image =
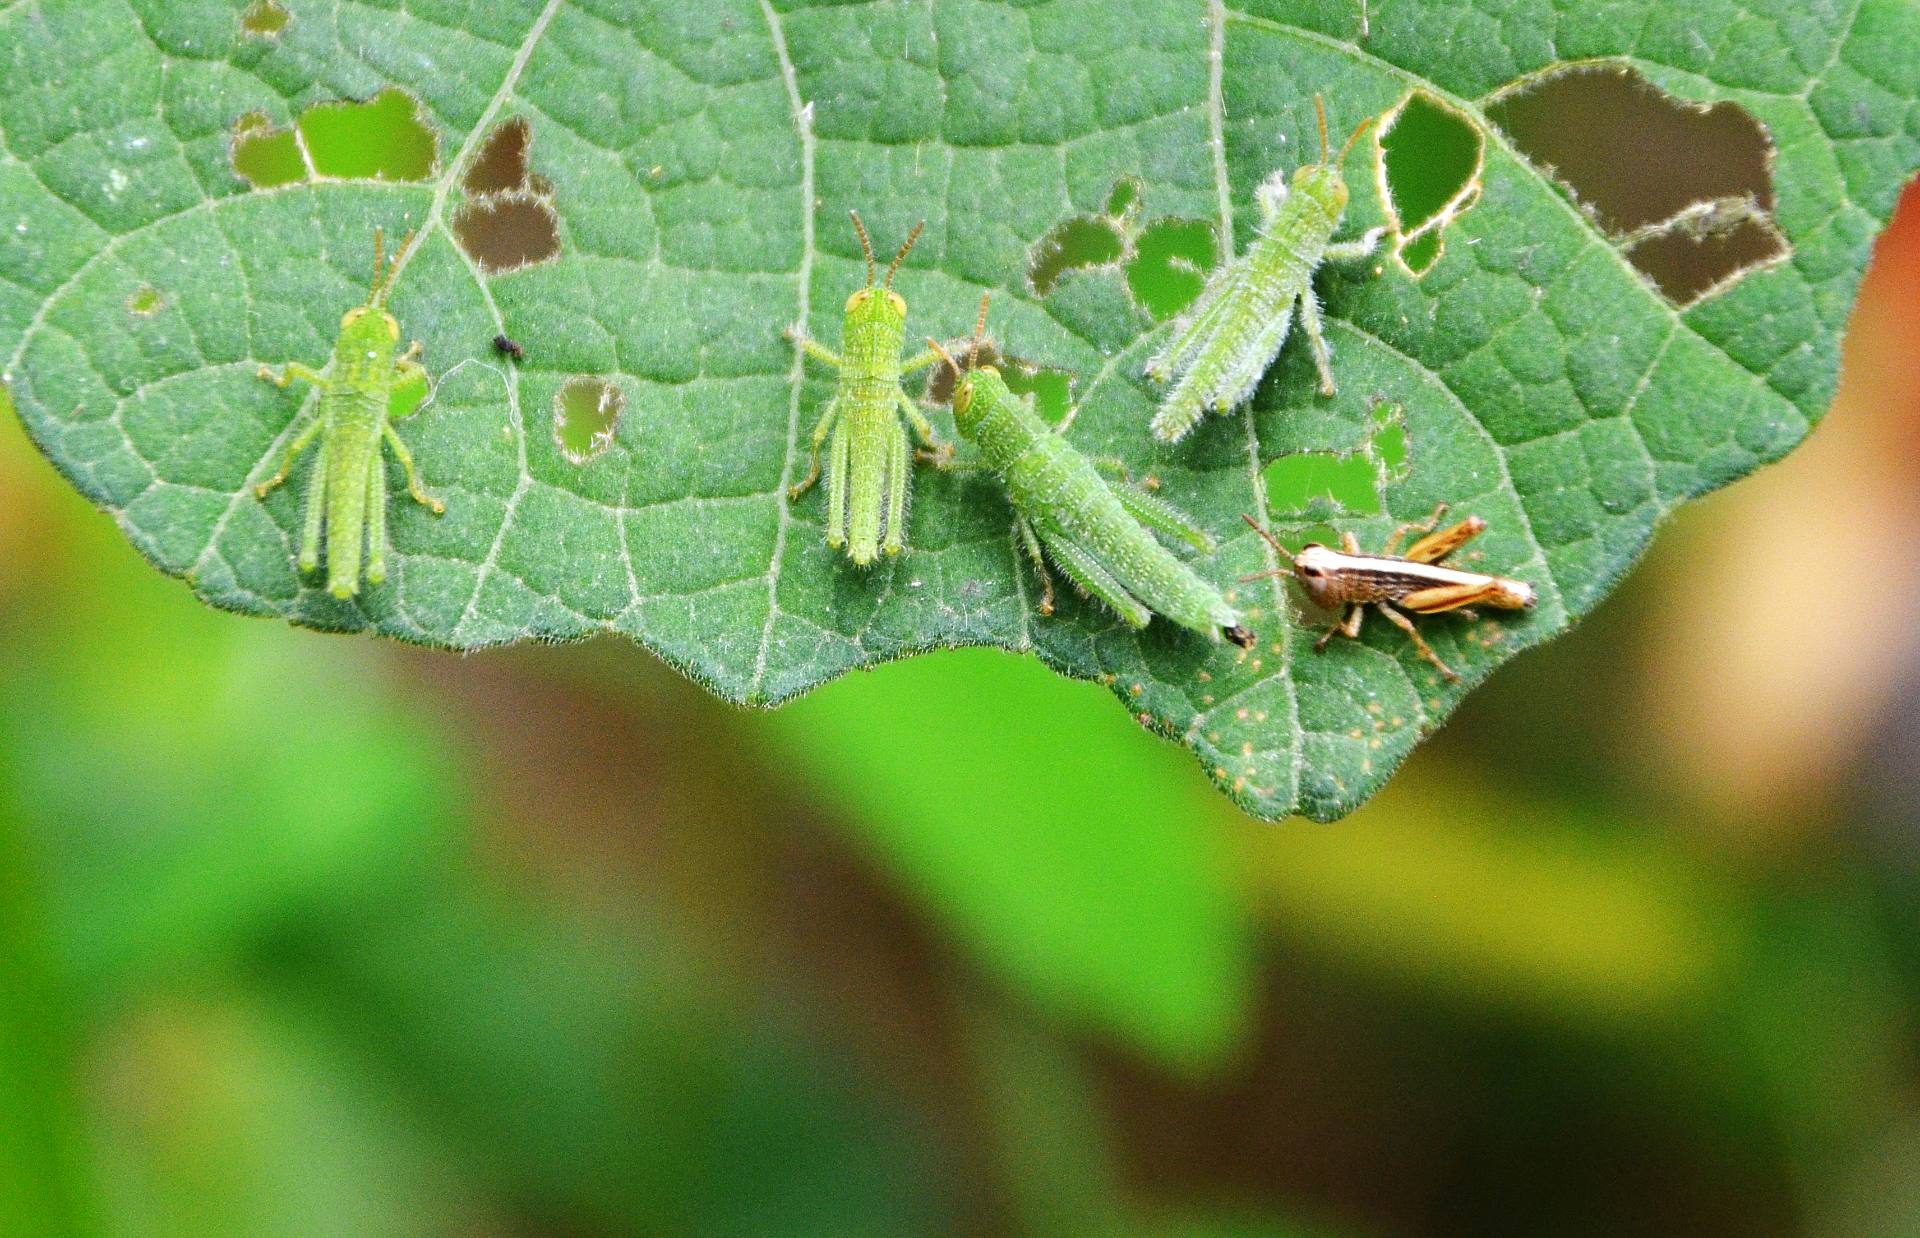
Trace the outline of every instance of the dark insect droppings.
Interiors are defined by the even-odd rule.
[[[494,347],[497,351],[510,357],[517,362],[525,361],[525,349],[520,343],[503,334],[495,336],[492,342]]]
[[[1244,626],[1234,626],[1222,628],[1222,635],[1234,644],[1244,649],[1251,649],[1256,642],[1256,638],[1253,632]]]

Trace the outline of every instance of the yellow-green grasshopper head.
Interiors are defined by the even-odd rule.
[[[1369,116],[1360,122],[1341,149],[1337,158],[1330,157],[1326,115],[1322,98],[1316,94],[1315,101],[1321,148],[1321,159],[1317,162],[1303,164],[1294,170],[1290,178],[1292,192],[1302,194],[1321,205],[1330,218],[1337,220],[1346,208],[1350,194],[1343,175],[1344,163],[1355,144],[1376,118]],[[1260,192],[1264,205],[1272,201],[1274,192],[1263,185]],[[1276,172],[1275,178],[1284,175]]]
[[[859,326],[879,325],[897,334],[903,333],[907,308],[904,298],[890,288],[898,270],[924,228],[924,220],[915,226],[889,266],[884,283],[875,287],[876,262],[868,234],[857,211],[849,212],[865,256],[867,271],[866,284],[851,295],[846,303],[844,328],[849,331]]]
[[[342,318],[335,348],[335,359],[350,369],[366,366],[392,366],[400,334],[399,322],[386,310],[385,304],[397,258],[383,265],[383,232],[376,228],[374,251],[374,274],[370,294],[366,303],[348,310]],[[400,248],[403,253],[412,239],[411,232]]]
[[[956,374],[951,408],[959,434],[975,441],[980,424],[1005,400],[1013,397],[998,367],[978,365],[990,295],[983,294],[973,335],[964,367],[936,341],[929,337],[928,344]]]

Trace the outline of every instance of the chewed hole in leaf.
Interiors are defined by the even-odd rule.
[[[1778,261],[1789,248],[1772,220],[1774,144],[1753,114],[1731,101],[1702,106],[1673,97],[1626,66],[1587,64],[1529,81],[1491,103],[1486,112],[1528,159],[1552,174],[1667,298],[1682,306],[1723,288],[1749,270]]]
[[[1071,405],[1074,378],[1070,373],[1002,352],[994,340],[983,340],[975,355],[971,339],[947,340],[943,345],[952,356],[964,364],[972,354],[974,368],[990,366],[1000,369],[1010,391],[1018,395],[1033,395],[1037,414],[1051,424],[1057,424],[1065,415]],[[952,368],[942,363],[933,366],[924,397],[932,404],[944,406],[951,402],[958,375]]]
[[[255,0],[241,13],[240,22],[243,35],[252,38],[270,39],[277,38],[291,21],[291,13],[273,0]]]
[[[603,453],[614,441],[625,402],[624,393],[618,385],[590,376],[576,376],[568,380],[556,394],[553,406],[553,432],[555,442],[563,456],[574,465],[584,465]]]
[[[1264,477],[1269,513],[1284,520],[1327,519],[1344,515],[1375,515],[1384,510],[1384,492],[1388,485],[1405,479],[1407,472],[1405,409],[1398,402],[1378,400],[1374,403],[1364,437],[1353,448],[1343,451],[1305,451],[1278,457],[1265,468]]]
[[[1113,222],[1102,217],[1078,217],[1059,224],[1044,237],[1037,247],[1029,267],[1029,280],[1037,296],[1050,296],[1065,271],[1108,266],[1118,261],[1126,251],[1125,238]]]
[[[1036,243],[1029,261],[1028,278],[1035,293],[1042,298],[1051,294],[1066,271],[1108,268],[1126,260],[1131,255],[1135,218],[1140,200],[1139,182],[1124,178],[1112,186],[1102,214],[1071,217],[1058,224]]]
[[[1039,415],[1051,425],[1061,421],[1070,406],[1073,376],[1064,371],[1042,366],[1014,357],[1004,359],[1002,372],[1009,389],[1017,395],[1032,395]]]
[[[231,153],[231,163],[235,173],[257,188],[269,188],[301,181],[307,177],[307,164],[296,133],[292,128],[276,128],[264,113],[250,112],[240,117],[234,124]]]
[[[1122,220],[1130,218],[1140,202],[1142,190],[1140,182],[1132,178],[1122,178],[1114,184],[1110,191],[1105,207],[1105,214],[1109,219]]]
[[[259,189],[301,181],[310,174],[319,179],[417,181],[431,177],[436,165],[438,140],[411,94],[391,87],[365,102],[343,101],[317,103],[305,110],[291,128],[278,128],[261,112],[240,116],[233,128],[232,165],[236,173]]]
[[[1207,221],[1171,218],[1157,221],[1146,228],[1137,241],[1135,258],[1126,265],[1126,282],[1135,299],[1157,320],[1171,319],[1198,297],[1216,260],[1216,229]]]
[[[390,87],[364,103],[344,102],[318,104],[303,112],[298,127],[319,175],[331,178],[418,181],[432,176],[437,158],[437,137],[424,120],[416,101],[407,92]]]
[[[528,154],[532,130],[525,118],[515,118],[494,127],[463,177],[462,186],[469,194],[478,195],[527,189],[529,165]]]
[[[468,202],[455,213],[452,226],[456,241],[486,275],[498,274],[553,259],[561,252],[557,215],[548,199],[523,192],[495,195]]]
[[[531,127],[524,118],[515,118],[494,127],[466,172],[461,185],[472,197],[455,212],[452,225],[454,236],[461,248],[487,275],[498,274],[552,259],[560,253],[558,218],[552,202],[552,183],[530,171]]]
[[[1381,197],[1387,209],[1394,254],[1412,275],[1423,275],[1443,253],[1445,228],[1478,200],[1484,153],[1484,136],[1468,117],[1423,91],[1412,91],[1386,113],[1378,129],[1376,140]]]
[[[165,299],[159,290],[149,285],[143,285],[128,296],[127,303],[128,312],[140,317],[154,317],[165,307]]]

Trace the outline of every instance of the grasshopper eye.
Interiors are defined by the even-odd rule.
[[[398,340],[400,332],[398,324],[395,318],[389,314],[383,314],[384,321],[390,336],[394,340]]]
[[[348,311],[343,315],[340,325],[342,329],[350,326],[359,320],[368,311],[366,306],[358,306]]]
[[[973,388],[971,378],[960,384],[955,391],[953,399],[953,410],[956,416],[964,413],[970,406],[973,394]]]
[[[893,310],[899,315],[904,318],[907,308],[905,300],[898,293],[888,292],[889,303]]]
[[[874,291],[870,288],[863,288],[853,293],[849,298],[845,306],[846,312],[851,312],[863,305],[871,298]]]

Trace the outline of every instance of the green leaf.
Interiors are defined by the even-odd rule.
[[[1378,3],[1363,39],[1357,3],[1064,0],[1049,4],[546,3],[297,5],[277,31],[245,30],[233,4],[71,1],[0,7],[0,363],[22,418],[41,450],[155,562],[217,607],[454,648],[622,631],[730,700],[774,705],[846,671],[941,646],[998,644],[1107,685],[1151,728],[1180,740],[1247,812],[1335,817],[1353,808],[1502,660],[1555,634],[1599,602],[1672,508],[1791,450],[1823,412],[1835,384],[1840,334],[1875,235],[1920,153],[1920,13],[1897,0],[1828,7],[1787,1]],[[996,292],[995,333],[1013,355],[1078,376],[1076,444],[1156,475],[1223,543],[1201,569],[1222,582],[1271,563],[1238,516],[1264,513],[1264,468],[1283,454],[1355,451],[1377,401],[1403,406],[1407,456],[1374,514],[1338,520],[1368,545],[1444,500],[1488,519],[1485,565],[1533,581],[1543,600],[1530,615],[1421,625],[1467,683],[1448,686],[1386,624],[1313,656],[1314,622],[1280,582],[1243,588],[1262,641],[1246,657],[1159,624],[1138,635],[1084,601],[1041,619],[990,479],[919,474],[909,555],[865,573],[822,545],[818,496],[785,500],[827,385],[780,335],[795,320],[831,343],[861,268],[845,211],[854,206],[884,247],[929,223],[901,278],[913,334],[964,335],[981,290]],[[1033,250],[1066,219],[1100,213],[1123,182],[1130,216],[1225,222],[1246,243],[1255,181],[1308,149],[1316,91],[1342,128],[1417,91],[1485,132],[1481,195],[1420,251],[1421,279],[1394,262],[1321,276],[1341,394],[1319,399],[1301,343],[1290,344],[1250,412],[1213,420],[1176,448],[1154,449],[1144,430],[1155,394],[1136,377],[1160,330],[1115,269],[1067,269],[1046,298],[1025,283]],[[1772,137],[1770,211],[1789,254],[1680,310],[1623,257],[1621,244],[1486,119],[1493,93],[1565,62],[1600,59],[1628,67],[1682,100],[1738,104]],[[252,377],[259,363],[324,361],[342,311],[364,299],[375,227],[422,232],[391,303],[441,384],[404,433],[447,516],[392,504],[393,577],[344,604],[294,572],[298,493],[251,498],[302,404]],[[380,97],[404,90],[433,139],[426,181],[303,179],[261,191],[232,172],[230,136],[295,130],[318,144],[358,113],[302,123],[308,107]],[[554,441],[554,396],[571,377],[606,379],[625,400],[611,446],[576,463]],[[469,207],[461,178],[499,125],[527,121],[527,189]],[[523,229],[471,260],[454,242],[455,222]],[[1349,229],[1383,218],[1376,185],[1355,161]],[[375,162],[405,172],[422,148],[399,139]],[[502,330],[529,350],[511,365],[490,344]],[[545,253],[557,259],[506,272],[504,253]]]

